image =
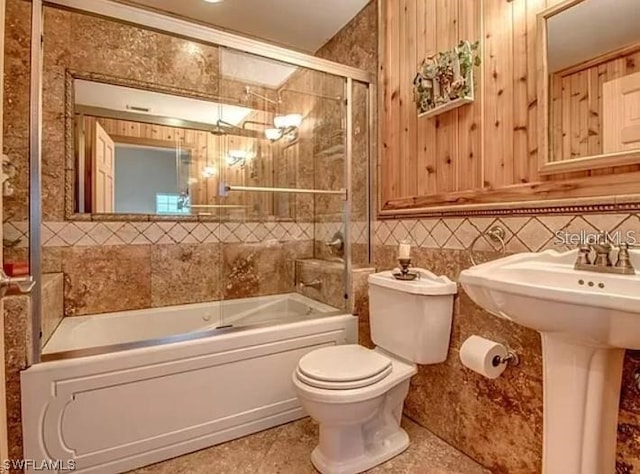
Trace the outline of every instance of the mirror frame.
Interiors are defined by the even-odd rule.
[[[547,31],[547,20],[556,15],[585,1],[586,0],[567,0],[541,11],[537,16],[537,61],[538,107],[539,113],[538,118],[539,162],[538,171],[541,176],[562,173],[567,173],[614,167],[640,164],[640,150],[619,152],[581,157],[558,161],[550,161],[552,154],[550,147],[551,124],[550,115],[551,109],[550,102],[549,79],[547,59],[548,44]],[[597,57],[602,58],[604,54]]]
[[[66,165],[65,174],[65,203],[64,208],[65,220],[74,221],[174,221],[201,222],[215,222],[233,220],[216,214],[207,215],[203,214],[185,215],[174,214],[164,215],[136,213],[82,213],[76,212],[76,201],[78,197],[77,165],[76,159],[75,112],[75,94],[74,83],[75,79],[127,87],[160,93],[182,97],[204,100],[219,103],[223,102],[224,97],[153,83],[107,75],[67,69],[65,73],[65,161]],[[266,220],[277,222],[293,222],[296,217],[281,217],[271,216]],[[185,120],[185,125],[190,125]]]

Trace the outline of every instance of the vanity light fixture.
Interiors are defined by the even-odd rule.
[[[244,150],[229,150],[227,154],[226,161],[229,166],[234,166],[237,164],[243,164],[249,156],[248,152]]]
[[[212,4],[222,3],[225,0],[203,0],[204,2]]]
[[[211,166],[205,166],[202,170],[201,174],[203,178],[210,178],[216,175],[217,175],[217,170],[215,167]]]
[[[287,115],[279,115],[274,118],[274,124],[275,128],[270,128],[265,130],[265,137],[272,141],[276,141],[284,137],[288,141],[293,141],[297,139],[298,135],[298,131],[303,119],[302,115],[298,114],[289,114]]]
[[[272,141],[276,141],[280,139],[282,137],[283,133],[282,129],[278,128],[270,128],[265,130],[265,137],[270,140]]]
[[[289,114],[287,115],[282,115],[274,117],[274,124],[276,128],[286,129],[289,128],[299,128],[302,122],[302,115],[298,114]]]

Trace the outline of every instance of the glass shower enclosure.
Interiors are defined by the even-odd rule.
[[[42,324],[47,317],[39,285],[34,289],[32,327],[36,335],[46,326],[41,343],[33,345],[32,362],[108,352],[233,331],[246,327],[348,313],[351,270],[369,261],[370,159],[376,146],[373,114],[376,97],[372,73],[181,20],[153,13],[132,16],[133,9],[95,1],[52,0],[43,7],[43,22],[32,24],[44,32],[44,44],[31,78],[36,86],[46,84],[40,103],[38,86],[34,88],[31,99],[43,109],[44,128],[36,119],[31,121],[31,138],[43,146],[31,148],[31,178],[38,180],[43,166],[64,148],[69,169],[66,174],[43,174],[41,188],[33,187],[30,198],[43,205],[31,206],[29,244],[35,280],[41,281],[42,259],[55,251],[60,253],[67,283],[64,318],[55,324]],[[141,266],[150,265],[140,278],[149,279],[148,287],[140,284],[144,298],[132,293],[127,275],[104,275],[121,260],[145,251]],[[85,232],[75,242],[50,239],[38,230],[52,228]],[[95,251],[83,253],[83,265],[76,264],[79,241]],[[149,44],[163,45],[161,50],[141,51],[141,36]],[[61,186],[67,191],[42,202],[55,186]],[[167,323],[157,324],[143,318],[165,314]],[[139,329],[133,330],[130,317],[138,315]],[[105,263],[107,245],[115,264]],[[96,336],[127,333],[124,339]],[[98,238],[101,230],[109,231],[106,240]],[[88,32],[101,31],[99,42]],[[61,50],[60,39],[71,39]]]

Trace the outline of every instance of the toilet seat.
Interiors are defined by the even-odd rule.
[[[346,390],[366,387],[374,384],[387,377],[392,372],[392,367],[390,366],[379,374],[371,378],[346,382],[333,382],[316,380],[306,376],[297,369],[296,374],[298,380],[313,387],[331,390]]]
[[[300,359],[296,372],[298,380],[313,387],[332,390],[346,390],[366,387],[374,384],[386,378],[392,372],[392,363],[390,359],[379,353],[358,345],[340,345],[316,350],[307,354]]]

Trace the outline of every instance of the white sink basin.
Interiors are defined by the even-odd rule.
[[[573,270],[573,266],[577,256],[577,250],[561,253],[551,250],[540,253],[522,253],[476,266],[462,272],[459,280],[471,298],[489,312],[540,332],[556,334],[578,343],[600,347],[611,347],[627,349],[640,349],[640,275],[622,275]],[[636,268],[640,268],[640,254],[632,250],[631,259]]]
[[[540,253],[522,253],[463,270],[460,281],[465,290],[476,303],[492,314],[540,332],[542,338],[544,373],[544,425],[543,474],[614,474],[618,411],[624,349],[640,349],[640,278],[638,274],[623,275],[573,270],[578,250],[561,253],[550,250]],[[631,263],[640,270],[640,252],[631,250]]]

